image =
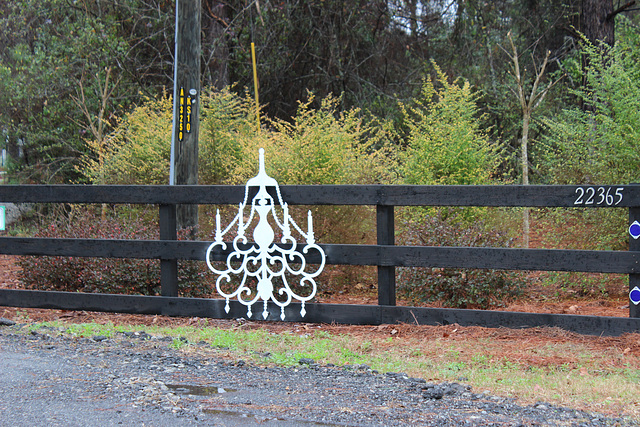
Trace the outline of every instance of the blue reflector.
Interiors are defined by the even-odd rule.
[[[638,305],[640,302],[640,287],[639,289],[636,285],[631,291],[629,295],[630,300],[633,304]]]

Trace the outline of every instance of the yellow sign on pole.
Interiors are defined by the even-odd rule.
[[[184,127],[185,99],[184,88],[180,88],[179,104],[179,108],[178,131],[178,137],[179,141],[182,141],[184,136]]]
[[[257,72],[256,60],[255,47],[254,43],[252,41],[251,46],[252,59],[253,69],[254,88],[255,96],[256,112],[257,128],[260,132],[260,118],[259,113],[260,109],[259,104],[259,94],[258,96],[259,86]]]

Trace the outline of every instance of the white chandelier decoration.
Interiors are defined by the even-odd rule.
[[[289,215],[288,206],[282,199],[277,181],[266,174],[264,164],[264,148],[259,149],[259,173],[246,183],[244,200],[239,206],[238,213],[229,225],[221,232],[219,209],[216,214],[216,225],[215,240],[208,248],[206,255],[207,264],[210,270],[219,275],[216,281],[216,288],[219,294],[226,299],[225,312],[230,313],[229,299],[235,298],[248,308],[247,317],[252,317],[251,306],[259,300],[263,301],[263,319],[268,317],[268,302],[271,301],[281,308],[281,320],[285,319],[284,308],[295,299],[301,303],[301,317],[306,316],[305,303],[315,296],[317,288],[314,278],[320,274],[325,265],[325,253],[315,242],[311,211],[308,212],[307,233],[303,231]],[[226,249],[227,243],[223,242],[223,236],[229,232],[237,222],[237,234],[232,243],[233,251],[227,256],[224,271],[213,266],[211,255],[215,248]],[[308,273],[305,255],[315,249],[320,255],[320,266],[314,271]],[[303,287],[310,286],[310,292],[305,296],[297,294],[291,287],[288,281],[291,276],[300,276],[298,283]],[[226,293],[222,288],[223,281],[231,282],[231,275],[242,277],[237,289],[231,293]],[[282,213],[282,221],[278,218],[274,199],[267,191],[267,187],[274,187]],[[249,244],[245,232],[254,219],[257,212],[258,222],[252,233],[254,244]],[[269,221],[269,213],[282,232],[280,244],[274,242],[276,236]],[[298,252],[298,245],[291,233],[291,225],[307,242]],[[259,189],[251,201],[248,217],[243,214],[248,205],[249,190],[252,186]],[[279,301],[274,294],[274,281],[279,278],[277,293],[281,296]]]

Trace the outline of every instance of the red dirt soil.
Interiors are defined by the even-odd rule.
[[[627,334],[617,337],[601,337],[581,335],[556,328],[533,328],[520,330],[504,328],[462,327],[458,325],[436,326],[421,326],[410,324],[367,326],[333,325],[321,325],[323,330],[336,334],[348,334],[363,340],[391,336],[395,338],[445,339],[453,341],[487,339],[499,344],[499,351],[503,357],[520,359],[524,348],[528,348],[556,343],[573,343],[583,345],[595,351],[600,350],[605,351],[618,350],[626,356],[640,357],[640,333]],[[152,325],[164,326],[207,325],[223,328],[239,327],[238,321],[195,318],[176,318],[163,316],[122,314],[79,311],[53,310],[0,307],[0,317],[29,322],[60,320],[72,323],[94,322],[101,323]],[[508,306],[505,310],[548,313],[564,313],[606,316],[628,316],[628,307],[624,306],[626,301],[613,299],[581,300],[576,299],[559,302],[538,302],[518,301]],[[262,328],[275,332],[287,332],[296,333],[318,328],[312,325],[284,322],[268,322],[251,321],[241,323],[244,329]],[[11,256],[0,255],[0,288],[16,289],[21,287],[17,277],[18,267]],[[369,296],[348,295],[318,298],[319,302],[332,303],[377,304],[376,298]],[[527,360],[527,364],[541,366],[560,365],[572,361],[560,360],[544,358],[536,360]]]

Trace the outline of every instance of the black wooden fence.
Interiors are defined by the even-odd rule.
[[[628,274],[630,289],[640,284],[640,240],[630,239],[629,251],[399,246],[394,244],[394,206],[450,206],[628,208],[630,224],[640,218],[640,185],[608,186],[441,186],[323,185],[319,186],[280,186],[282,197],[290,205],[369,205],[377,208],[377,245],[322,244],[329,264],[378,266],[378,306],[311,303],[306,305],[307,316],[301,318],[299,303],[287,308],[286,320],[324,323],[375,324],[404,322],[408,323],[477,325],[489,327],[517,327],[556,326],[581,333],[613,335],[640,331],[640,309],[630,302],[629,317],[612,317],[395,306],[395,267],[440,267],[523,270],[595,272]],[[95,186],[73,185],[1,185],[0,203],[67,203],[150,204],[159,206],[160,240],[118,240],[0,237],[0,253],[12,255],[136,258],[161,259],[162,296],[119,295],[1,289],[0,304],[5,306],[225,318],[245,317],[246,307],[234,301],[228,314],[224,311],[224,300],[179,297],[177,289],[177,259],[204,260],[209,241],[177,241],[176,222],[176,204],[239,204],[244,198],[244,186]],[[270,319],[279,318],[279,309],[270,304]]]

